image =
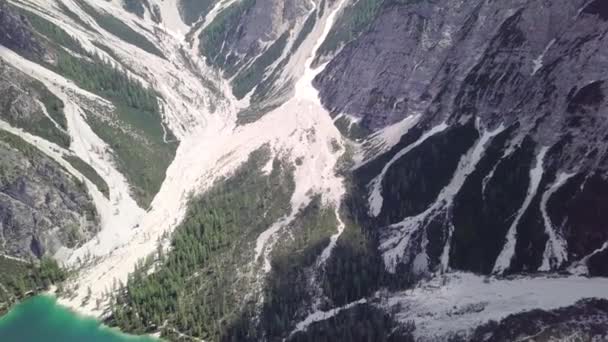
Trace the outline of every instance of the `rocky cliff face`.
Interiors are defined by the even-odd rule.
[[[576,2],[511,1],[498,3],[481,1],[429,2],[402,4],[387,2],[367,33],[344,47],[316,80],[324,104],[335,113],[346,114],[361,120],[360,124],[369,130],[377,130],[413,115],[419,120],[391,151],[357,170],[362,185],[373,197],[382,192],[383,204],[369,200],[372,229],[378,233],[385,261],[395,269],[402,266],[413,271],[431,271],[446,267],[485,273],[500,272],[525,272],[564,269],[602,256],[595,253],[608,239],[608,232],[601,227],[602,218],[599,199],[604,198],[606,160],[606,107],[604,78],[608,71],[605,61],[608,24],[598,3]],[[409,241],[406,248],[397,242]],[[434,131],[442,122],[448,125]]]
[[[0,60],[0,118],[5,121],[32,134],[40,136],[60,146],[66,147],[70,145],[70,137],[67,131],[67,124],[63,109],[64,103],[49,91],[43,85],[17,69]]]
[[[25,259],[52,256],[63,247],[73,248],[92,237],[98,228],[98,220],[95,207],[83,183],[69,174],[58,164],[18,137],[4,131],[0,131],[0,253]]]
[[[530,339],[533,334],[559,339],[575,331],[582,339],[604,336],[605,302],[586,297],[605,297],[608,256],[607,166],[608,16],[604,0],[459,0],[221,1],[163,0],[133,1],[57,0],[56,5],[31,0],[13,1],[32,15],[59,52],[56,66],[27,60],[4,49],[0,54],[7,62],[0,65],[1,118],[9,130],[19,127],[43,140],[30,140],[50,158],[40,165],[28,162],[29,153],[6,147],[6,214],[13,254],[69,247],[89,238],[94,226],[85,192],[54,163],[66,155],[76,154],[103,172],[107,199],[95,197],[103,228],[93,241],[69,255],[72,262],[91,252],[99,262],[86,266],[72,285],[76,296],[68,301],[79,309],[85,297],[107,302],[106,290],[118,279],[129,284],[114,297],[110,322],[140,334],[158,330],[168,339],[240,341],[445,341]],[[152,186],[149,211],[136,206],[125,177],[145,163],[153,169],[175,139],[181,141],[170,166],[151,180],[146,174],[127,177]],[[28,123],[47,121],[54,131],[69,135],[63,146]],[[99,312],[91,303],[83,311]],[[134,129],[143,134],[126,139]],[[92,295],[82,291],[92,282]]]
[[[31,29],[31,26],[27,20],[27,19],[10,9],[5,0],[1,0],[0,3],[0,44],[33,57],[42,58],[46,53],[43,44],[39,41]]]
[[[97,211],[83,181],[69,174],[64,167],[16,135],[0,129],[0,254],[27,259],[53,255],[63,247],[73,248],[92,238],[98,228]],[[0,118],[3,122],[62,147],[69,147],[70,141],[62,101],[54,95],[41,83],[0,59]],[[47,50],[26,19],[11,8],[3,1],[0,5],[0,44],[36,60],[44,60]]]

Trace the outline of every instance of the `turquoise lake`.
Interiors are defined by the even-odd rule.
[[[7,342],[121,342],[125,341],[134,342],[159,342],[159,340],[148,337],[130,336],[105,326],[95,319],[79,316],[68,309],[58,305],[54,298],[47,296],[39,296],[28,299],[17,305],[9,312],[0,318],[0,342]]]

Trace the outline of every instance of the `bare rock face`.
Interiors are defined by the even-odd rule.
[[[98,226],[96,210],[84,184],[70,175],[58,164],[21,139],[7,132],[0,131],[0,253],[23,258],[39,258],[46,255],[52,256],[60,247],[73,247],[90,238]],[[65,120],[62,109],[63,103],[49,92],[43,85],[0,60],[0,118],[12,125],[66,147],[70,145],[70,139],[65,130]],[[0,44],[32,59],[41,60],[48,54],[25,18],[13,11],[3,0],[0,4]]]
[[[311,5],[310,1],[304,0],[271,0],[265,1],[246,0],[233,3],[222,11],[201,34],[201,52],[207,59],[208,63],[217,66],[226,71],[228,75],[232,75],[241,67],[247,65],[265,52],[283,36],[296,32],[291,32],[298,21],[302,21],[307,15]]]
[[[62,247],[72,248],[91,238],[98,228],[98,220],[96,210],[84,184],[70,175],[58,164],[16,136],[0,131],[0,253],[23,258],[39,258],[45,255],[52,255]]]
[[[27,86],[28,79],[22,73],[8,65],[0,58],[0,92],[1,96],[0,103],[0,116],[5,120],[12,123],[30,123],[41,120],[44,115],[42,111],[41,106],[37,103],[34,89],[27,88],[27,91],[23,88]]]
[[[360,124],[373,132],[412,115],[419,115],[419,120],[393,149],[355,171],[365,197],[369,195],[371,180],[381,176],[383,204],[378,214],[361,217],[378,236],[385,262],[394,266],[397,273],[427,273],[446,267],[488,274],[499,271],[510,273],[567,270],[581,263],[589,263],[588,273],[605,274],[605,268],[597,266],[606,260],[606,253],[596,253],[608,239],[608,230],[599,223],[608,220],[603,199],[607,197],[608,87],[608,22],[605,18],[605,4],[584,1],[542,1],[520,0],[493,2],[473,0],[433,1],[400,2],[386,1],[370,29],[344,47],[315,80],[323,104],[335,114],[347,114],[361,120]],[[465,161],[473,162],[474,151],[484,135],[492,131],[501,132],[478,147],[482,153],[473,170],[458,175]],[[442,122],[447,128],[427,139],[421,137]],[[513,250],[505,247],[509,234],[515,238]],[[505,257],[503,268],[496,265],[503,248]],[[395,241],[409,241],[406,247],[390,245]],[[381,175],[382,170],[392,158],[391,166]],[[452,182],[464,176],[464,182]]]
[[[22,53],[30,57],[42,58],[46,53],[45,48],[32,31],[29,23],[26,18],[17,13],[16,13],[9,8],[5,0],[1,0],[0,3],[0,44],[18,52]]]
[[[69,147],[71,139],[66,131],[66,120],[63,111],[63,102],[48,91],[44,85],[22,72],[9,65],[0,58],[0,118],[12,125],[64,147]]]
[[[243,19],[242,36],[237,39],[236,46],[237,51],[241,53],[246,53],[253,49],[258,49],[261,44],[275,41],[281,34],[290,29],[293,22],[302,16],[307,13],[308,2],[300,0],[272,0],[270,1],[256,1],[250,11]]]

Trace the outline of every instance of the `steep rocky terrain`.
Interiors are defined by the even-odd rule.
[[[461,341],[560,340],[572,335],[582,340],[604,340],[608,286],[607,171],[608,6],[601,0],[445,0],[285,0],[148,0],[144,1],[16,0],[0,4],[0,129],[22,137],[23,147],[0,143],[3,170],[0,190],[11,199],[0,203],[0,216],[12,235],[3,235],[6,253],[16,256],[50,254],[77,272],[65,284],[63,303],[134,333],[157,333],[170,340],[255,341]]]
[[[1,44],[7,47],[27,54],[34,57],[43,57],[46,53],[45,48],[32,31],[29,22],[17,12],[10,9],[6,2],[0,2],[0,10]]]
[[[44,255],[53,255],[63,247],[72,248],[93,237],[97,229],[98,219],[96,210],[83,182],[71,175],[58,164],[21,139],[3,130],[0,137],[2,148],[0,152],[1,165],[0,190],[0,214],[1,220],[0,250],[2,254],[23,258],[40,258]]]
[[[74,248],[93,237],[98,228],[97,210],[81,178],[71,175],[65,168],[19,137],[2,129],[0,133],[0,254],[26,259],[38,259],[44,256],[52,256],[63,248]],[[70,137],[67,132],[62,102],[40,83],[0,59],[0,92],[2,100],[0,117],[6,122],[33,135],[37,135],[55,144],[66,147],[70,145]],[[33,58],[43,60],[48,54],[43,44],[36,36],[29,22],[1,1],[0,6],[0,24],[2,44]]]
[[[366,129],[376,130],[412,115],[420,116],[418,121],[390,152],[354,171],[363,187],[371,181],[370,198],[371,228],[380,232],[381,247],[387,266],[393,270],[404,265],[417,273],[415,262],[425,260],[424,272],[444,267],[484,273],[523,272],[558,270],[599,258],[597,252],[608,238],[601,224],[606,171],[604,80],[607,69],[604,61],[607,24],[602,15],[601,6],[594,3],[524,1],[505,4],[481,2],[474,7],[466,2],[456,1],[448,4],[387,5],[368,32],[344,48],[317,80],[324,103],[334,111],[357,118]],[[378,60],[364,73],[344,73],[370,60]],[[408,18],[392,36],[381,35],[388,26],[397,27],[397,18]],[[389,44],[398,38],[412,40],[401,44]],[[432,136],[424,134],[432,127],[437,128]],[[409,247],[427,245],[425,251]],[[389,170],[384,160],[391,160]],[[371,87],[355,87],[358,83]]]

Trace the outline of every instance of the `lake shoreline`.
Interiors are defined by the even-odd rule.
[[[83,315],[72,309],[61,304],[56,296],[49,290],[42,294],[26,298],[15,304],[4,314],[0,316],[0,334],[3,338],[3,342],[36,342],[40,341],[53,342],[76,342],[85,340],[98,342],[161,342],[159,338],[148,335],[136,336],[125,333],[116,328],[107,326],[97,318]]]

